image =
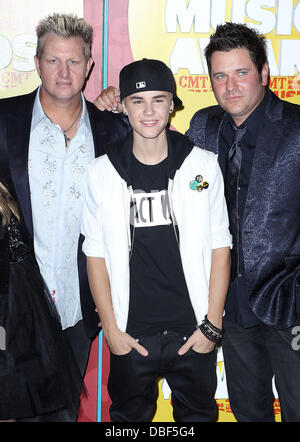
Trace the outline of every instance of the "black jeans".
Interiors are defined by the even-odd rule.
[[[112,402],[110,410],[111,422],[149,422],[154,411],[157,395],[157,381],[159,376],[165,377],[172,392],[173,417],[176,422],[214,421],[217,417],[217,406],[214,396],[217,384],[216,371],[216,350],[203,354],[198,353],[191,349],[183,356],[178,355],[179,348],[185,343],[188,336],[182,336],[175,332],[166,331],[153,335],[139,338],[139,342],[150,352],[147,357],[142,356],[134,349],[125,355],[117,356],[111,353],[110,360],[110,373],[108,383],[108,389]]]
[[[274,420],[272,379],[274,375],[276,389],[278,393],[281,410],[282,421],[291,422],[300,421],[300,348],[300,341],[296,336],[300,334],[299,321],[291,328],[284,330],[276,330],[262,324],[249,328],[243,328],[234,323],[224,319],[223,323],[225,331],[222,345],[230,405],[237,420],[243,422],[269,422]]]

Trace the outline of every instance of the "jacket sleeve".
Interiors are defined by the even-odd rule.
[[[98,168],[98,160],[94,160],[89,166],[87,173],[87,179],[84,197],[82,216],[81,232],[85,238],[83,244],[82,249],[86,256],[104,258],[104,252],[102,234],[102,220],[101,187],[101,178],[102,174],[99,173]]]
[[[210,216],[211,224],[212,248],[214,249],[224,247],[232,247],[232,237],[229,231],[229,224],[227,208],[224,193],[224,187],[222,174],[217,159],[217,155],[214,155],[212,172],[213,172],[211,177],[209,191]]]

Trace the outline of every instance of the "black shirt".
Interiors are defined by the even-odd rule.
[[[133,248],[130,260],[130,299],[127,332],[135,337],[142,335],[170,330],[181,333],[191,333],[195,330],[196,322],[195,314],[190,300],[183,271],[179,249],[178,236],[171,221],[169,201],[167,192],[168,178],[167,174],[168,168],[168,158],[156,165],[146,165],[138,161],[132,153],[131,176],[131,181],[134,192],[134,203],[131,208],[131,214],[135,221],[135,226],[133,236]]]
[[[259,105],[249,116],[242,125],[247,128],[246,132],[241,141],[242,155],[242,159],[239,182],[238,204],[239,210],[239,230],[242,235],[243,218],[248,189],[257,140],[267,106],[269,94],[267,92]],[[236,232],[231,232],[234,239],[234,247],[239,247],[239,262],[240,272],[235,279],[231,282],[226,300],[225,309],[226,318],[235,322],[244,327],[250,327],[256,325],[259,321],[250,308],[248,301],[248,293],[244,271],[244,266],[242,246],[242,237],[240,236],[238,246],[236,243]],[[226,162],[227,156],[233,141],[234,133],[234,123],[230,115],[226,114],[220,131],[219,146],[219,163],[224,176],[226,171]]]

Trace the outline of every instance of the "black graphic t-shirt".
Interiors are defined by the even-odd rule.
[[[146,165],[138,161],[132,153],[131,178],[134,194],[134,201],[131,208],[131,221],[134,226],[132,255],[130,261],[130,300],[127,332],[135,337],[142,335],[169,330],[186,333],[195,331],[196,320],[188,292],[183,271],[179,249],[179,238],[171,219],[167,188],[168,184],[167,171],[168,158],[156,165]]]

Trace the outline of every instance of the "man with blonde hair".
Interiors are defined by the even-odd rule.
[[[127,133],[128,127],[119,116],[102,113],[83,97],[82,90],[93,63],[91,56],[93,28],[83,20],[73,15],[53,14],[40,22],[37,28],[38,43],[35,59],[36,68],[42,82],[38,89],[27,95],[0,100],[0,156],[9,161],[1,161],[0,175],[9,186],[20,207],[21,216],[24,220],[24,238],[33,244],[36,257],[43,277],[51,293],[61,319],[62,326],[72,345],[83,377],[90,349],[90,338],[96,337],[99,319],[90,294],[86,272],[85,258],[81,250],[80,229],[82,196],[87,165],[93,158],[103,154],[105,144],[115,140]],[[38,421],[75,421],[77,416],[68,416],[63,410],[50,416],[37,417]],[[83,330],[83,318],[84,317],[86,336]]]

